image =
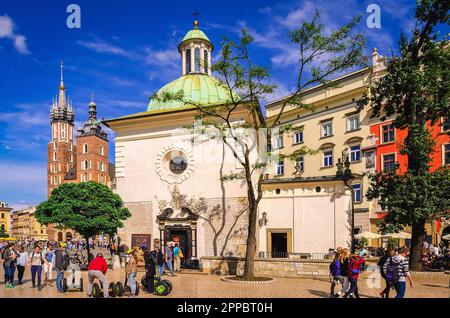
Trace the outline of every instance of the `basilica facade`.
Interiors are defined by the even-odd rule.
[[[108,154],[108,137],[97,118],[97,106],[92,97],[89,107],[89,116],[87,121],[75,131],[74,124],[75,116],[71,101],[66,97],[66,88],[63,77],[63,64],[61,64],[61,76],[58,95],[54,99],[50,110],[51,130],[51,140],[47,146],[47,188],[49,197],[53,189],[64,183],[74,183],[92,181],[107,185],[111,188],[113,184],[114,165],[109,163]],[[48,239],[53,240],[64,241],[78,236],[74,231],[55,225],[50,225],[47,228]]]
[[[195,125],[195,118],[198,113],[197,108],[177,100],[164,102],[154,97],[144,112],[107,120],[105,124],[115,131],[116,177],[116,192],[120,195],[132,214],[118,234],[128,246],[133,245],[145,238],[150,242],[163,245],[170,241],[179,242],[188,265],[201,267],[203,257],[241,257],[245,256],[248,221],[247,194],[246,183],[241,179],[225,180],[226,175],[242,172],[242,167],[229,148],[218,138],[203,138],[201,142],[194,142],[196,136],[186,127]],[[257,244],[259,256],[269,254],[277,257],[295,253],[327,253],[329,249],[338,246],[350,246],[350,233],[351,195],[341,180],[331,177],[326,177],[315,180],[279,180],[268,175],[263,184],[264,195],[260,205]],[[182,90],[187,100],[205,105],[221,105],[230,99],[229,93],[210,72],[211,56],[214,46],[195,21],[193,29],[188,32],[179,45],[181,76],[163,87],[159,92],[178,92]],[[232,121],[238,123],[250,123],[253,118],[246,107],[237,108],[232,114]],[[255,159],[260,150],[256,146],[249,155]]]

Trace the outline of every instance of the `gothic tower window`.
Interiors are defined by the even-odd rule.
[[[200,68],[200,50],[199,48],[195,48],[195,59],[194,68],[194,72],[199,72]]]
[[[62,124],[62,138],[65,138],[65,124]]]
[[[83,146],[83,153],[86,153],[84,154],[88,153],[88,146],[89,145],[85,144]]]
[[[58,149],[57,148],[57,142],[55,139],[54,144],[54,150]]]
[[[53,160],[56,161],[57,159],[57,154],[55,151],[53,154]]]
[[[89,168],[89,164],[87,160],[86,160],[84,161],[83,162],[83,170],[88,170]]]
[[[100,146],[100,155],[103,156],[104,154],[104,150],[103,146]]]
[[[192,73],[191,72],[191,51],[190,49],[186,49],[186,59],[185,57],[186,61],[186,74]]]

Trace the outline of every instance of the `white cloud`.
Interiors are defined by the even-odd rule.
[[[0,15],[0,38],[4,38],[11,39],[13,42],[14,46],[19,53],[23,55],[27,55],[30,54],[26,42],[26,37],[20,34],[15,33],[14,28],[15,30],[15,25],[13,21],[9,16],[5,15]]]
[[[14,45],[18,52],[24,55],[30,54],[26,44],[26,37],[22,35],[18,35],[14,37]]]
[[[5,16],[0,16],[0,38],[6,37],[8,38],[12,38],[14,34],[13,30],[14,28],[14,24],[13,22],[8,16],[4,15]]]
[[[47,182],[46,169],[46,162],[38,163],[28,163],[20,162],[0,161],[0,171],[6,172],[8,173],[2,173],[2,181],[0,184],[0,193],[7,193],[9,194],[14,193],[15,196],[22,195],[25,197],[31,196],[32,197],[41,196],[45,199]]]
[[[108,43],[101,40],[97,40],[88,42],[82,41],[76,42],[80,45],[95,51],[99,53],[106,53],[129,58],[133,58],[133,59],[138,57],[134,52],[128,51],[122,48]]]

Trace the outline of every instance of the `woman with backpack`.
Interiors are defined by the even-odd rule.
[[[348,298],[351,294],[354,294],[356,298],[359,298],[358,287],[357,285],[361,270],[361,264],[363,264],[365,260],[360,256],[356,254],[351,254],[349,259],[348,268],[348,279],[350,283],[350,287],[348,291],[345,293],[344,298]]]
[[[27,267],[31,264],[32,285],[32,289],[36,287],[35,280],[37,274],[38,282],[38,291],[42,291],[41,282],[42,268],[44,264],[48,264],[47,260],[46,260],[41,252],[41,248],[37,245],[34,250],[31,254],[27,262],[26,267]]]
[[[344,284],[344,277],[341,276],[341,264],[340,259],[341,253],[341,249],[338,249],[336,252],[332,261],[329,268],[332,281],[331,286],[330,294],[330,298],[337,298],[338,296],[335,292],[335,288],[337,284],[341,284],[342,287]]]
[[[11,264],[15,261],[16,255],[13,250],[13,244],[9,243],[5,248],[2,254],[3,264],[4,269],[5,273],[5,287],[8,288],[14,288],[13,283],[13,279],[12,268]]]
[[[381,298],[389,298],[389,293],[391,288],[393,288],[393,284],[386,277],[385,273],[383,269],[384,265],[388,259],[390,259],[394,254],[392,250],[388,248],[384,253],[377,264],[379,266],[380,270],[381,277],[385,280],[386,285],[385,289],[381,292],[380,293]]]

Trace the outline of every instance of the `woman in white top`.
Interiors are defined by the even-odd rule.
[[[19,248],[19,255],[20,255],[17,261],[18,279],[18,284],[21,285],[23,284],[22,280],[24,275],[25,267],[27,263],[29,257],[28,252],[26,252],[23,245],[22,244]]]
[[[32,288],[36,287],[35,281],[36,275],[37,273],[38,281],[38,291],[41,291],[41,285],[42,265],[44,264],[48,264],[47,260],[46,260],[41,252],[41,250],[40,246],[36,246],[34,252],[32,252],[27,262],[26,266],[29,266],[31,263],[32,284],[33,284]]]

